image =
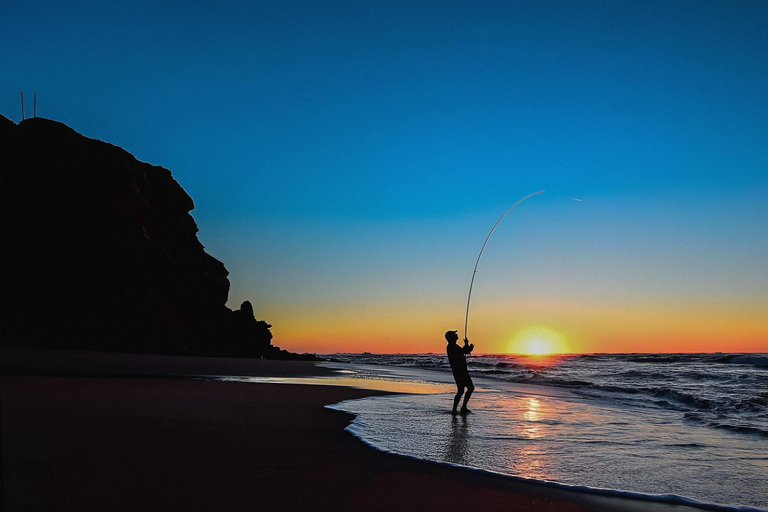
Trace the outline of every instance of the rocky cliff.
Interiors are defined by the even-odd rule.
[[[0,115],[0,175],[3,197],[0,218],[0,329],[3,345],[151,353],[238,356],[281,355],[279,350],[271,346],[269,324],[255,320],[249,303],[235,313],[225,306],[229,289],[228,272],[222,263],[206,253],[196,234],[199,229],[189,212],[195,207],[193,201],[165,168],[143,163],[119,147],[82,136],[64,124],[38,117],[16,124]]]

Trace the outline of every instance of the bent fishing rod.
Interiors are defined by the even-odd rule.
[[[478,266],[485,247],[494,231],[499,224],[514,208],[524,201],[532,197],[543,193],[543,191],[536,192],[524,197],[511,206],[498,220],[494,225],[487,236],[478,256],[473,272],[468,295],[465,320],[464,339],[467,340],[467,328],[471,297],[473,285]]]

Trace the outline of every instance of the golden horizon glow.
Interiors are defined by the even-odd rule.
[[[484,305],[478,309],[470,323],[468,337],[475,346],[475,354],[517,354],[536,359],[544,359],[540,350],[529,350],[523,342],[539,338],[557,342],[547,350],[550,354],[619,353],[768,353],[768,322],[765,315],[768,299],[749,299],[722,301],[710,299],[647,302],[559,301],[523,301]],[[373,304],[346,302],[273,304],[267,307],[256,304],[257,318],[268,320],[273,326],[273,344],[289,351],[328,354],[339,352],[404,353],[445,353],[444,331],[458,328],[462,336],[463,314],[458,317],[447,304],[439,302],[403,299],[395,302],[383,301]]]

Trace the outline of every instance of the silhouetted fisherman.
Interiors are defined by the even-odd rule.
[[[447,354],[448,358],[458,390],[454,398],[452,414],[457,414],[457,408],[463,394],[464,396],[464,400],[459,413],[463,415],[470,412],[467,408],[467,404],[473,391],[475,389],[467,368],[466,354],[470,354],[474,347],[467,338],[464,338],[464,347],[457,345],[458,335],[456,330],[450,330],[445,333],[445,337],[447,341]],[[466,388],[466,394],[464,394]]]

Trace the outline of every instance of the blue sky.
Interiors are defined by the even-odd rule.
[[[513,202],[534,191],[548,191],[518,207],[500,226],[486,250],[474,292],[472,326],[488,347],[499,351],[515,331],[538,322],[565,333],[579,350],[609,350],[612,342],[626,350],[671,346],[658,329],[660,323],[684,330],[678,336],[696,339],[696,320],[681,324],[680,318],[711,318],[713,308],[744,329],[722,341],[721,350],[767,350],[768,288],[768,206],[768,3],[743,1],[447,2],[90,2],[0,2],[0,113],[20,121],[19,92],[38,93],[39,115],[64,122],[84,134],[122,146],[139,159],[167,167],[195,200],[201,242],[231,270],[231,307],[252,299],[258,316],[273,323],[277,344],[293,350],[327,351],[391,346],[404,351],[439,351],[440,332],[463,325],[466,294],[475,258],[490,227]],[[599,308],[587,327],[578,323]],[[668,303],[689,309],[671,314]],[[638,309],[647,313],[626,322]]]

